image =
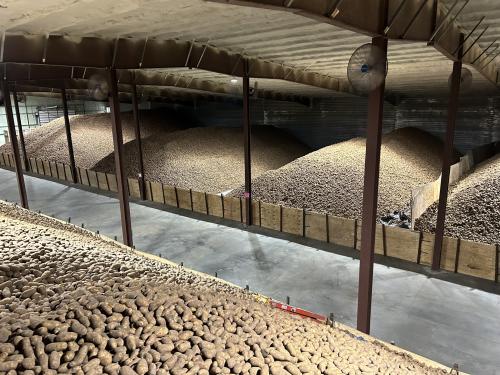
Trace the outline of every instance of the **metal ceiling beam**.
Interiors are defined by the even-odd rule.
[[[104,69],[112,67],[116,69],[155,69],[188,67],[201,69],[217,73],[242,77],[243,73],[243,64],[239,54],[216,48],[207,44],[199,45],[189,42],[174,40],[160,40],[148,39],[146,44],[144,39],[120,38],[112,40],[103,38],[87,37],[77,39],[64,36],[50,35],[20,35],[7,33],[2,41],[3,54],[0,63],[9,63]],[[322,88],[335,91],[353,93],[347,80],[335,78],[321,73],[309,72],[302,74],[299,70],[276,63],[253,57],[245,56],[252,68],[252,78],[278,79]]]
[[[55,66],[44,66],[40,65],[32,66],[25,64],[7,64],[0,67],[0,75],[4,72],[8,79],[19,84],[34,86],[61,88],[63,80],[67,88],[80,89],[87,89],[87,79],[96,74],[103,74],[104,70],[91,68],[90,69]],[[223,95],[241,97],[241,93],[237,85],[187,76],[182,78],[177,73],[131,70],[119,70],[120,91],[131,92],[131,85],[135,84],[139,86],[176,87],[180,89],[188,89],[192,91],[200,91]],[[296,102],[308,106],[311,98],[301,95],[292,94],[266,89],[260,89],[253,94],[255,98],[283,101]],[[299,78],[302,73],[298,73]],[[130,87],[123,86],[128,84]]]

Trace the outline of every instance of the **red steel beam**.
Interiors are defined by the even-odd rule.
[[[376,229],[377,210],[379,179],[380,156],[382,132],[385,81],[378,88],[369,94],[368,113],[368,121],[366,139],[366,146],[363,203],[359,276],[358,297],[357,329],[368,335],[370,331],[374,258],[375,233]],[[382,50],[387,60],[387,39],[381,37],[377,37],[372,40],[372,44]]]
[[[117,78],[115,69],[110,69],[108,74],[110,90],[110,96],[109,100],[110,104],[112,121],[112,128],[114,147],[114,152],[118,194],[120,208],[123,243],[131,248],[133,244],[128,188],[127,178],[124,172],[123,157],[124,153],[123,140],[120,111],[120,103],[118,95]]]
[[[16,113],[16,118],[18,127],[19,137],[20,140],[22,153],[24,161],[24,167],[26,171],[30,170],[29,162],[27,154],[24,136],[22,128],[22,123],[19,108],[19,104],[16,90],[14,85],[12,92],[14,100],[14,104]]]
[[[2,80],[2,89],[4,96],[4,102],[10,140],[12,151],[14,155],[16,175],[18,186],[19,193],[22,207],[27,209],[29,208],[25,184],[23,171],[19,149],[14,122],[12,107],[9,88],[7,80]]]
[[[455,129],[458,110],[461,80],[463,45],[464,34],[461,34],[461,47],[458,53],[459,59],[453,63],[453,69],[450,92],[450,98],[448,110],[448,120],[443,153],[443,159],[442,170],[436,227],[432,267],[433,270],[439,270],[441,266],[442,246],[443,246],[445,223],[449,185],[450,169],[451,163],[453,162]]]
[[[243,89],[243,114],[244,136],[244,153],[245,175],[245,193],[244,193],[246,213],[246,225],[252,225],[252,210],[251,165],[251,139],[250,106],[250,101],[249,68],[248,60],[244,59]]]
[[[139,113],[137,95],[137,88],[135,82],[132,86],[132,97],[133,113],[135,125],[135,135],[137,148],[139,169],[139,175],[140,191],[141,199],[144,200],[146,199],[146,188],[144,170],[143,152],[140,125]]]
[[[71,172],[72,176],[72,180],[75,184],[78,182],[77,175],[76,163],[75,161],[73,144],[69,118],[66,92],[65,88],[61,88],[61,95],[65,125],[65,128],[67,141]]]

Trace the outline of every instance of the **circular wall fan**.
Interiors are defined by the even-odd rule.
[[[388,66],[387,61],[382,50],[370,43],[361,46],[353,53],[348,63],[347,72],[348,79],[352,86],[357,92],[364,93],[368,93],[379,87],[383,83],[388,71]]]

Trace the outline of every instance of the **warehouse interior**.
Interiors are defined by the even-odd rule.
[[[441,374],[448,373],[497,374],[500,325],[495,317],[500,303],[500,124],[498,3],[492,0],[158,0],[88,0],[0,1],[0,76],[0,374],[104,373],[111,374]]]

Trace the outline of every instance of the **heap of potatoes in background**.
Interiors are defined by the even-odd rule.
[[[89,374],[277,374],[444,374],[445,370],[431,368],[378,342],[373,342],[345,330],[289,315],[257,301],[255,295],[211,277],[199,274],[169,263],[156,261],[78,228],[0,202],[0,374],[47,374],[66,373]]]

